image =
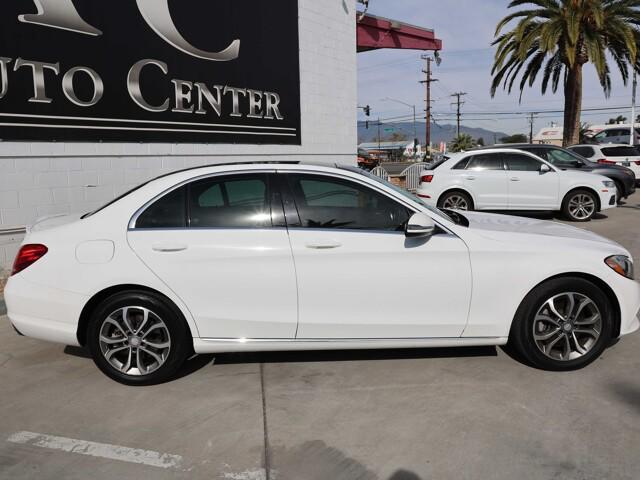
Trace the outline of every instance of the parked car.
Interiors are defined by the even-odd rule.
[[[576,222],[588,221],[599,211],[616,207],[616,190],[614,181],[600,175],[572,170],[565,171],[528,152],[512,149],[497,148],[455,154],[442,164],[423,172],[417,194],[427,203],[440,208],[466,210],[562,211],[566,218]]]
[[[510,344],[528,362],[542,369],[573,370],[590,364],[614,339],[639,329],[640,285],[633,281],[633,259],[625,248],[593,233],[552,222],[484,213],[439,211],[419,201],[418,197],[355,167],[337,168],[292,164],[247,164],[203,167],[170,174],[146,183],[90,214],[58,216],[43,220],[31,227],[18,254],[5,293],[9,319],[20,334],[64,344],[87,346],[97,366],[112,379],[131,385],[155,384],[173,377],[191,352],[202,353],[249,351],[431,347]],[[385,285],[385,294],[365,302],[372,285]]]
[[[545,160],[561,170],[576,170],[598,174],[607,177],[615,182],[618,195],[618,202],[624,198],[626,198],[635,192],[637,179],[635,173],[629,168],[614,164],[596,163],[583,157],[579,152],[552,145],[538,144],[511,144],[509,145],[497,145],[491,148],[516,148],[533,154]]]
[[[614,144],[592,145],[578,145],[569,147],[570,150],[593,162],[604,165],[619,166],[630,168],[634,173],[636,177],[636,185],[640,187],[640,151],[638,147],[633,146],[626,144]]]
[[[589,128],[593,133],[589,138],[589,143],[604,144],[610,144],[608,143],[630,145],[631,124],[613,124],[615,125],[594,126]],[[636,127],[634,129],[634,144],[640,144],[640,129]]]

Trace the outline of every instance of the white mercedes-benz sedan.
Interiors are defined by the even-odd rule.
[[[444,208],[465,210],[562,211],[567,219],[578,222],[589,221],[599,211],[617,207],[615,182],[604,176],[576,170],[563,170],[530,153],[515,149],[485,149],[455,154],[443,162],[436,164],[421,174],[421,181],[417,193],[428,204]]]
[[[98,367],[111,378],[129,385],[153,384],[171,379],[191,354],[244,351],[438,347],[510,344],[524,362],[541,369],[568,370],[584,367],[598,357],[612,341],[639,328],[640,285],[634,281],[632,257],[622,246],[587,231],[551,222],[491,214],[433,209],[408,192],[352,167],[337,168],[283,163],[215,165],[177,172],[152,180],[90,214],[48,218],[33,224],[19,252],[5,292],[9,318],[19,333],[39,339],[88,347]]]

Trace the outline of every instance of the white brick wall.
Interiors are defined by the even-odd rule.
[[[137,184],[163,173],[183,168],[219,162],[252,159],[355,163],[357,149],[356,111],[356,41],[355,0],[299,0],[302,146],[210,145],[200,144],[56,143],[0,142],[0,229],[27,225],[42,215],[90,210]],[[12,262],[20,237],[0,234],[0,272]]]

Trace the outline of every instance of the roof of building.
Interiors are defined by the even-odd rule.
[[[437,39],[433,30],[386,18],[364,13],[358,11],[357,38],[357,51],[361,52],[384,48],[438,51],[442,49],[442,41]]]

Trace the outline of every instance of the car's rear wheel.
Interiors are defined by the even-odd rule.
[[[583,222],[590,221],[597,211],[598,207],[598,200],[595,195],[595,194],[587,190],[575,190],[566,195],[562,205],[562,212],[567,219],[577,222]]]
[[[180,313],[163,298],[150,292],[138,291],[117,293],[101,302],[92,314],[88,330],[87,343],[96,364],[108,377],[127,385],[150,385],[164,382],[172,378],[183,364],[189,352],[188,341],[188,329]]]
[[[438,202],[438,207],[447,209],[456,210],[461,210],[465,211],[474,209],[473,201],[469,195],[463,192],[459,191],[451,191],[447,192],[441,196]]]
[[[605,294],[598,286],[587,280],[575,277],[551,280],[537,287],[525,299],[517,311],[512,328],[509,343],[527,362],[541,369],[557,371],[581,369],[594,361],[603,351],[610,342],[613,329],[613,314],[610,302]]]

